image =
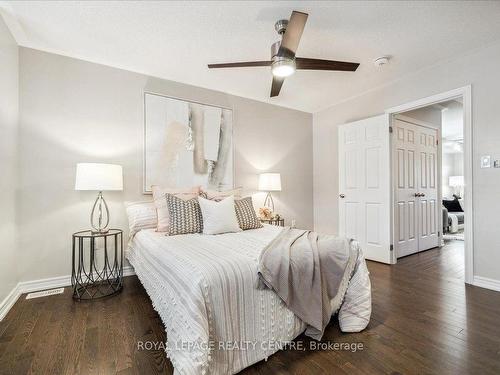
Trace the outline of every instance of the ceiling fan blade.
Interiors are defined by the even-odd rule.
[[[280,56],[293,58],[295,55],[297,49],[305,26],[308,16],[308,14],[296,11],[293,11],[289,21],[282,39],[278,54]]]
[[[271,90],[270,97],[274,97],[279,95],[280,91],[284,81],[285,77],[279,77],[273,76],[272,85]]]
[[[255,61],[251,62],[242,62],[228,63],[208,64],[208,68],[212,69],[213,68],[224,68],[245,67],[252,67],[267,66],[271,66],[272,62],[273,61]]]
[[[356,71],[356,70],[360,64],[358,63],[338,61],[317,59],[303,58],[298,57],[295,59],[296,69],[309,70],[320,70],[343,71]]]

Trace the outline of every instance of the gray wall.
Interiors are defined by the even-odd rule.
[[[16,198],[17,143],[18,111],[18,47],[0,15],[0,169],[1,173],[0,182],[0,237],[1,241],[0,254],[0,303],[6,297],[17,283],[18,277],[16,270],[17,257],[16,250],[16,210],[15,206]]]
[[[472,84],[473,147],[474,168],[473,172],[474,238],[474,275],[500,280],[500,237],[498,233],[497,214],[500,210],[499,188],[500,184],[500,169],[480,169],[480,155],[491,155],[493,159],[500,158],[500,115],[498,103],[498,89],[500,85],[500,72],[497,65],[500,60],[500,45],[496,44],[453,61],[448,61],[413,74],[382,88],[370,92],[315,114],[313,118],[314,140],[314,184],[315,230],[336,233],[338,226],[337,220],[338,210],[337,203],[338,191],[337,126],[347,122],[380,114],[391,107],[467,85]]]
[[[312,115],[221,93],[44,52],[20,48],[20,133],[19,221],[23,233],[20,237],[21,280],[29,280],[70,274],[70,234],[77,230],[88,228],[88,215],[96,193],[74,191],[75,166],[76,162],[105,162],[122,164],[124,172],[124,191],[104,193],[110,205],[112,226],[126,229],[127,225],[123,204],[127,200],[145,200],[151,197],[142,195],[142,168],[143,90],[205,103],[230,107],[234,109],[235,183],[251,193],[257,186],[258,174],[261,170],[282,172],[283,192],[275,194],[276,208],[289,220],[295,217],[298,226],[308,228],[313,227],[312,144]],[[264,197],[259,194],[254,197],[262,203]]]

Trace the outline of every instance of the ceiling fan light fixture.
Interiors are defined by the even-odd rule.
[[[359,63],[311,58],[296,57],[296,52],[300,42],[308,17],[307,13],[293,10],[289,20],[284,19],[276,22],[275,29],[279,35],[279,40],[271,45],[271,54],[269,60],[261,61],[253,61],[226,63],[208,64],[208,69],[221,68],[262,67],[271,67],[272,77],[270,97],[274,97],[278,96],[286,78],[294,74],[296,70],[329,71],[338,71],[353,72],[357,70]]]
[[[281,58],[276,60],[272,63],[272,74],[277,77],[287,77],[292,75],[295,73],[296,69],[295,61],[292,59],[285,58]]]

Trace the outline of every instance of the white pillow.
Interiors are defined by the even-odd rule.
[[[156,228],[157,226],[157,216],[156,209],[155,205],[153,201],[147,202],[125,202],[125,205],[129,223],[129,236],[132,237],[141,230],[145,229]]]
[[[234,196],[230,196],[218,202],[200,197],[198,197],[203,219],[203,234],[209,234],[209,235],[241,231],[237,219],[234,203]]]
[[[464,200],[465,199],[462,198],[458,199],[460,206],[465,213],[465,205]]]

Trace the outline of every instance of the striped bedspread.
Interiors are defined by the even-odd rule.
[[[271,355],[280,349],[280,345],[295,338],[305,329],[305,324],[288,309],[277,295],[270,289],[257,289],[259,256],[262,251],[281,231],[280,227],[266,225],[261,229],[211,236],[198,234],[167,237],[152,230],[141,230],[131,241],[126,255],[150,297],[166,328],[168,341],[166,351],[174,366],[176,374],[233,374]],[[371,295],[369,279],[364,259],[360,257],[339,314],[340,326],[343,331],[356,331],[364,328],[369,320],[371,309]]]

